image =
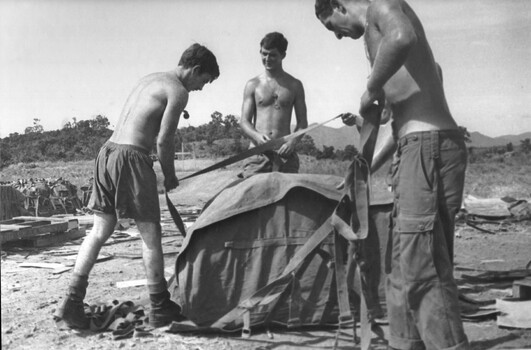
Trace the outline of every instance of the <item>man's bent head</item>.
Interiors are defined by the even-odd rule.
[[[220,74],[218,64],[216,58],[212,52],[207,48],[199,44],[195,43],[185,50],[182,55],[179,62],[179,66],[181,66],[184,68],[192,68],[198,65],[198,74],[208,74],[211,78],[210,82],[218,78]]]
[[[369,0],[315,0],[315,10],[316,16],[327,29],[333,32],[336,38],[340,39],[344,37],[349,37],[353,39],[358,39],[364,34],[366,21],[363,17],[369,4]]]
[[[320,20],[321,16],[326,18],[327,17],[331,15],[333,11],[333,6],[338,2],[335,0],[316,0],[315,3],[315,13],[317,18]]]

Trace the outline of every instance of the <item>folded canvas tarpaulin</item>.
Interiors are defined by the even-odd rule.
[[[181,306],[183,315],[189,319],[185,322],[172,324],[170,331],[202,330],[229,331],[247,330],[251,327],[277,324],[292,327],[311,325],[336,325],[341,322],[338,293],[347,292],[350,312],[358,317],[359,287],[354,284],[356,268],[352,255],[353,245],[335,232],[329,220],[343,194],[335,188],[343,179],[330,175],[296,174],[275,173],[259,174],[242,181],[236,182],[224,189],[207,204],[196,222],[189,230],[183,242],[182,249],[176,260],[176,279],[171,288],[174,297]],[[389,215],[392,208],[391,195],[387,194],[382,198],[371,198],[369,234],[363,243],[368,280],[364,282],[368,287],[367,308],[371,317],[382,317],[384,301],[382,264],[388,229]],[[338,267],[343,268],[346,282],[337,284]]]

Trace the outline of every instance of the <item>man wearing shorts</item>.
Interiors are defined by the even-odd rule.
[[[389,103],[393,117],[394,132],[398,139],[393,164],[393,190],[395,195],[392,230],[388,250],[386,295],[390,328],[389,346],[393,349],[470,349],[459,312],[457,287],[453,277],[453,266],[450,246],[453,241],[453,219],[462,199],[467,156],[463,137],[448,108],[440,75],[421,22],[410,6],[403,0],[315,0],[315,10],[319,21],[339,39],[346,37],[358,39],[364,35],[367,57],[371,65],[371,71],[360,105],[360,116],[365,117],[370,107],[376,103],[383,108],[384,100]]]
[[[171,300],[164,274],[164,264],[161,239],[160,212],[156,177],[149,154],[155,141],[158,156],[164,177],[164,187],[168,191],[177,187],[179,183],[175,173],[174,163],[175,135],[180,116],[187,104],[190,91],[202,90],[205,84],[214,81],[219,75],[219,69],[215,56],[205,47],[194,43],[182,55],[177,68],[167,72],[151,74],[141,79],[128,98],[126,102],[111,138],[102,146],[95,163],[93,191],[88,207],[94,211],[94,224],[92,230],[81,245],[76,261],[67,295],[63,303],[54,316],[72,328],[89,328],[88,320],[84,312],[83,302],[88,284],[88,277],[102,246],[113,232],[118,218],[130,218],[134,219],[142,238],[143,259],[151,305],[149,316],[150,325],[157,327],[163,326],[180,317],[180,307]]]
[[[283,70],[282,62],[285,57],[288,43],[284,36],[276,31],[266,35],[260,42],[260,53],[265,72],[248,81],[244,90],[241,123],[242,130],[251,140],[251,147],[263,144],[271,140],[285,136],[291,133],[291,118],[293,109],[295,110],[296,120],[295,131],[307,128],[307,119],[304,89],[301,82]],[[245,178],[257,173],[276,171],[291,173],[297,173],[299,168],[299,159],[294,150],[297,140],[293,139],[283,144],[278,150],[274,150],[251,157],[244,164],[243,171],[239,176]]]

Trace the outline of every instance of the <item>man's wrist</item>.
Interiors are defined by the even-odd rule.
[[[367,92],[370,97],[376,97],[381,92],[382,88],[380,87],[378,87],[373,84],[371,84],[370,81],[367,85]]]

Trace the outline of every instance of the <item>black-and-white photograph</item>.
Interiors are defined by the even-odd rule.
[[[0,171],[1,349],[183,349],[192,350],[375,349],[480,350],[531,349],[531,14],[530,0],[101,0],[0,0]]]

